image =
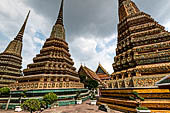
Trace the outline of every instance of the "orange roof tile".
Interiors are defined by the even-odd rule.
[[[100,81],[100,79],[96,74],[96,73],[92,71],[92,70],[85,66],[82,68],[84,68],[84,72],[85,70],[87,74],[92,78],[98,81]]]
[[[102,80],[107,79],[105,80],[110,79],[110,76],[105,74],[104,74],[97,74],[100,79]]]
[[[82,68],[88,76],[95,80],[99,82],[105,87],[107,87],[107,85],[103,82],[101,80],[97,74],[95,72],[88,68],[88,67],[80,65],[82,66],[80,68]],[[81,69],[79,69],[79,70],[80,70]]]

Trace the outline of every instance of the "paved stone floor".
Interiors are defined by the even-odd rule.
[[[100,111],[98,110],[98,106],[92,105],[89,104],[89,101],[88,101],[84,102],[84,103],[80,105],[77,105],[63,106],[52,109],[48,109],[40,113],[105,113],[107,112]],[[17,113],[15,112],[13,111],[15,110],[7,110],[9,111],[0,110],[0,113]],[[122,113],[117,111],[112,110],[111,111],[110,113]],[[28,112],[19,112],[22,113],[30,113]]]

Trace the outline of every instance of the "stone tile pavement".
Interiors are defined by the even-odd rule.
[[[63,106],[51,109],[47,109],[44,111],[40,113],[107,113],[99,110],[98,111],[98,106],[94,105],[90,105],[89,103],[91,102],[87,101],[82,104],[80,105],[75,105]],[[15,110],[7,110],[9,111],[0,110],[0,113],[17,113],[15,112],[13,111]],[[122,112],[111,110],[110,113],[122,113]],[[28,112],[19,112],[22,113],[30,113]]]

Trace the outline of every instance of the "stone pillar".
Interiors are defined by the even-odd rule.
[[[125,73],[121,73],[122,79],[126,78],[125,77]]]
[[[60,82],[63,82],[63,78],[64,77],[60,78]]]
[[[68,82],[69,82],[69,78],[66,78],[65,81]]]
[[[54,82],[57,82],[58,80],[57,76],[55,79],[54,77]]]
[[[136,74],[137,77],[140,77],[141,75],[141,73],[137,71]]]
[[[120,79],[119,78],[119,75],[116,75],[116,80]]]
[[[50,82],[51,80],[51,78],[47,78],[47,82]]]
[[[131,78],[131,74],[132,73],[128,72],[128,78]]]

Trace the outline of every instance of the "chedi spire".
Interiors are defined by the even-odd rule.
[[[24,23],[16,37],[10,42],[8,46],[5,50],[4,52],[0,53],[0,75],[2,78],[0,79],[7,79],[12,80],[14,81],[10,81],[8,82],[12,83],[16,80],[15,76],[16,77],[22,76],[22,70],[21,72],[22,64],[22,59],[21,55],[22,49],[22,39],[26,25],[30,12],[30,10],[26,18]],[[0,85],[4,86],[10,83],[1,83],[0,81]]]
[[[59,12],[57,20],[54,26],[53,27],[50,38],[56,38],[60,39],[65,40],[65,31],[63,21],[63,10],[64,0],[62,0]]]
[[[29,11],[23,25],[22,26],[18,34],[17,35],[14,39],[14,40],[10,42],[10,43],[4,52],[4,53],[8,53],[19,56],[20,57],[21,57],[22,47],[22,38],[24,34],[25,29],[27,22],[30,12],[31,11]]]
[[[58,17],[56,23],[57,24],[65,25],[63,23],[63,10],[64,0],[62,0],[59,12]]]
[[[15,40],[19,40],[22,41],[22,37],[23,37],[26,25],[29,17],[30,11],[29,11],[23,25],[22,26],[19,32],[18,33],[18,34],[15,39]]]

